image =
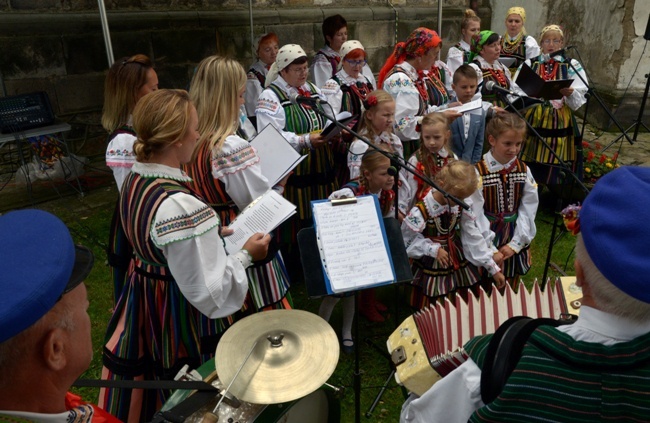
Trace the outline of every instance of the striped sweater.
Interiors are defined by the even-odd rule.
[[[554,328],[542,325],[531,337],[525,347],[520,360],[499,397],[491,403],[477,410],[470,418],[469,422],[584,422],[605,421],[628,422],[650,422],[650,333],[630,341],[608,346],[575,340],[570,336]],[[491,335],[474,338],[464,348],[479,367],[483,367],[485,351]]]

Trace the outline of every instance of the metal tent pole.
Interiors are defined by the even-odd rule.
[[[114,58],[111,41],[106,12],[105,6],[103,0],[98,0],[99,12],[102,25],[102,29],[106,51],[108,62],[108,67],[110,68],[114,62]]]

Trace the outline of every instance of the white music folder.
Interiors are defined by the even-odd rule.
[[[273,186],[279,182],[297,166],[307,155],[300,155],[293,147],[274,126],[269,124],[250,141],[251,146],[255,148],[257,154],[260,159],[259,163],[262,173]]]

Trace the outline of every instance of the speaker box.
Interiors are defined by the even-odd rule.
[[[644,38],[646,40],[650,40],[650,16],[649,14],[648,22],[645,33]]]

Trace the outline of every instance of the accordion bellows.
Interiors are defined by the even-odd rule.
[[[547,283],[543,292],[536,280],[529,292],[521,281],[516,292],[507,284],[502,294],[495,289],[490,297],[481,287],[478,297],[470,295],[467,303],[457,296],[454,302],[447,299],[443,303],[435,302],[409,317],[388,337],[387,346],[396,367],[395,377],[398,383],[420,396],[435,383],[465,361],[467,356],[461,347],[474,336],[492,333],[505,321],[513,316],[544,317],[558,319],[564,314],[578,314],[581,295],[580,289],[575,284],[575,278],[557,278],[554,284]]]

